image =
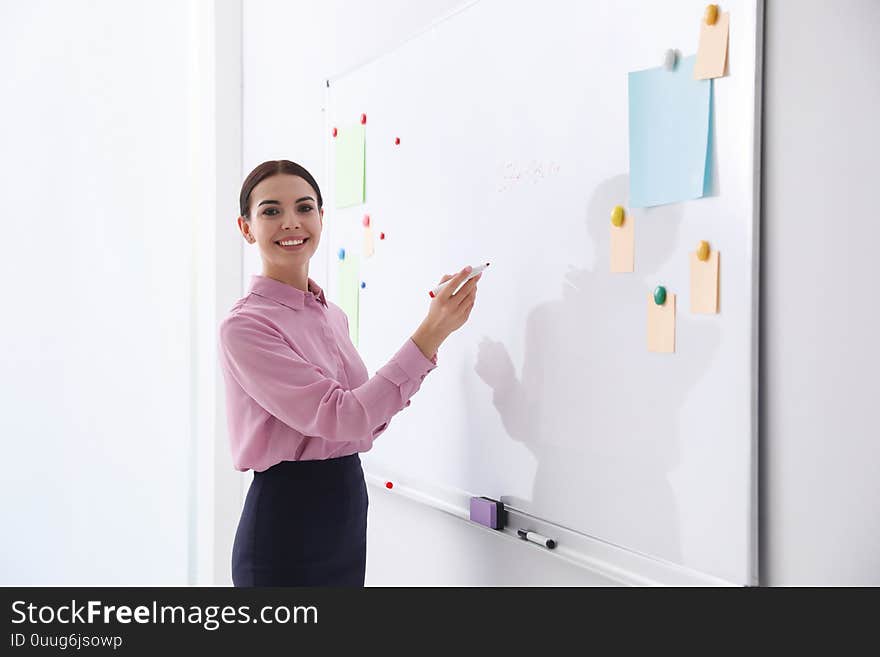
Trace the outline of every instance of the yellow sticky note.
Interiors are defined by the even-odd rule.
[[[664,305],[657,305],[654,300],[653,293],[647,295],[648,301],[648,332],[647,339],[649,352],[674,353],[675,349],[675,320],[676,294],[668,293]]]
[[[374,253],[374,240],[372,228],[369,226],[364,227],[363,246],[363,254],[364,258],[370,258]]]
[[[699,43],[696,60],[694,67],[694,79],[705,79],[716,78],[724,76],[727,66],[729,26],[729,13],[724,13],[719,16],[714,25],[708,25],[705,20],[701,20]]]
[[[719,252],[713,250],[706,261],[701,261],[696,253],[690,253],[690,307],[692,313],[707,314],[714,314],[718,312],[719,269]]]
[[[621,226],[617,227],[610,223],[610,272],[615,273],[626,273],[634,271],[634,221],[632,215],[627,213]]]

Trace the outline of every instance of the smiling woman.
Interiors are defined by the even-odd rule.
[[[431,302],[426,318],[388,363],[371,378],[350,339],[347,317],[339,307],[327,301],[321,288],[309,276],[309,263],[320,241],[323,222],[323,201],[318,184],[307,170],[294,162],[284,160],[261,163],[245,180],[240,195],[239,230],[247,242],[259,246],[263,273],[253,276],[248,294],[235,303],[219,328],[219,353],[226,386],[227,417],[233,461],[237,470],[254,470],[233,545],[232,574],[235,586],[363,586],[366,554],[367,491],[358,454],[370,449],[374,440],[386,429],[392,417],[408,405],[427,374],[437,366],[436,353],[443,341],[466,322],[475,303],[478,275],[465,283],[470,266],[453,276],[445,274],[439,282],[452,281]]]
[[[318,247],[323,221],[323,201],[318,184],[305,168],[293,162],[282,160],[265,162],[253,170],[243,184],[240,196],[239,227],[247,242],[259,244],[265,275],[293,286],[303,291],[308,291],[308,262]],[[256,200],[253,217],[250,208],[252,199]]]

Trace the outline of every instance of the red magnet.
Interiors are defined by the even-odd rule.
[[[396,137],[394,142],[396,146],[400,144],[400,138],[398,137]]]
[[[335,126],[332,130],[332,135],[334,138],[337,137],[338,131],[336,127]]]
[[[389,481],[385,483],[385,485],[387,489],[392,489],[393,487],[393,483]]]
[[[384,232],[380,232],[380,240],[384,240],[385,239],[385,235]]]
[[[360,119],[361,124],[366,124],[367,120],[367,117],[365,113],[362,113]]]
[[[365,214],[362,221],[364,227],[369,227],[370,225],[370,214]]]

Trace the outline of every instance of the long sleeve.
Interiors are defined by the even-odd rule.
[[[393,416],[402,409],[419,388],[427,373],[436,367],[436,362],[425,357],[412,340],[408,339],[394,357],[363,385],[348,391],[317,366],[304,360],[271,325],[244,313],[228,317],[220,326],[220,356],[229,373],[246,394],[269,413],[291,428],[306,436],[317,436],[329,441],[356,441],[373,437],[382,431]]]

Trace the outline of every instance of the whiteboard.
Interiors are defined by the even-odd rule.
[[[330,127],[352,124],[367,114],[365,204],[335,210],[333,176],[329,175],[324,237],[331,299],[336,297],[337,248],[361,257],[359,349],[371,373],[381,367],[410,336],[428,309],[428,292],[443,274],[489,260],[470,321],[441,346],[437,368],[364,459],[367,471],[422,488],[496,497],[518,510],[580,534],[734,583],[756,584],[756,424],[758,175],[761,5],[754,0],[734,0],[721,7],[731,15],[728,76],[714,81],[711,136],[712,194],[699,200],[628,211],[636,226],[635,273],[609,274],[609,215],[614,205],[628,206],[627,72],[661,65],[666,48],[678,48],[684,57],[696,52],[704,1],[659,3],[648,0],[524,3],[482,0],[463,8],[395,49],[328,81],[328,173],[335,169]],[[689,312],[689,254],[705,239],[721,254],[720,314],[695,316]],[[675,354],[648,353],[646,343],[646,298],[659,283],[678,295]],[[368,212],[377,238],[373,257],[362,256],[363,215]]]

